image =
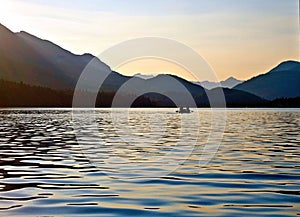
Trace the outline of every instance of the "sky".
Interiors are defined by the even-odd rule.
[[[96,56],[105,50],[121,42],[135,38],[152,36],[167,38],[183,43],[198,52],[214,70],[218,79],[223,80],[231,76],[244,80],[268,71],[284,60],[300,60],[299,21],[299,0],[160,0],[115,0],[111,1],[103,0],[54,0],[50,1],[38,0],[0,0],[0,22],[15,32],[23,30],[44,39],[49,40],[76,54],[91,53]],[[169,73],[175,74],[192,80],[187,71],[176,64],[156,59],[144,59],[130,62],[116,69],[123,74],[130,75],[138,73],[148,74]],[[212,80],[211,77],[203,76],[203,80]]]

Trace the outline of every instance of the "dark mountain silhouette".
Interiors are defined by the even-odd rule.
[[[15,82],[7,81],[0,79],[0,107],[71,107],[73,98],[73,91],[69,90],[56,90],[44,87],[33,86],[19,82],[20,83]],[[111,103],[113,99],[115,93],[111,92],[105,92],[98,95],[96,102],[96,107],[111,107]],[[165,103],[161,102],[152,101],[145,96],[140,96],[133,102],[132,107],[156,107],[161,105],[158,103]],[[79,93],[84,97],[89,97],[92,93],[84,91]],[[129,97],[126,95],[122,95],[122,101]]]
[[[13,82],[0,79],[0,107],[71,107],[73,98],[73,90],[56,90],[44,87],[34,86],[22,83],[23,82]],[[134,100],[129,106],[134,107],[176,107],[175,103],[165,95],[157,93],[146,93],[140,96],[136,95],[133,96]],[[255,106],[262,106],[267,105],[268,102],[248,93],[240,94],[240,91],[235,91],[233,92],[228,89],[224,90],[228,107]],[[116,92],[106,91],[98,95],[95,105],[98,107],[111,107]],[[202,94],[194,95],[194,99],[198,107],[206,107],[210,106],[208,99],[205,93]],[[123,107],[128,106],[127,103],[128,99],[132,98],[132,93],[121,93],[120,104],[117,106]],[[93,93],[86,91],[81,91],[82,97],[88,97]],[[281,104],[287,104],[284,100],[279,103]],[[242,100],[246,98],[249,101]]]
[[[72,101],[73,91],[63,91],[55,90],[48,88],[28,85],[28,84],[12,82],[10,81],[5,81],[0,79],[0,107],[69,107],[72,105]]]
[[[8,88],[6,91],[2,88],[7,99],[10,97],[16,101],[28,99],[28,104],[22,103],[26,106],[40,106],[44,104],[39,100],[45,100],[45,104],[56,106],[69,105],[69,97],[73,90],[84,67],[95,57],[89,54],[79,55],[74,54],[48,41],[40,39],[26,32],[14,33],[2,25],[0,25],[0,79],[17,82],[14,87],[18,89]],[[124,76],[116,72],[111,72],[100,89],[101,93],[98,98],[101,102],[96,103],[100,106],[109,106],[114,95],[121,87],[122,102],[126,103],[131,96],[141,97],[138,101],[134,102],[135,105],[156,106],[162,107],[172,105],[172,99],[165,97],[170,95],[182,98],[180,102],[185,103],[185,95],[187,91],[194,99],[197,106],[209,106],[208,95],[214,97],[217,92],[224,91],[225,97],[227,102],[227,106],[260,106],[265,105],[267,101],[259,97],[245,91],[216,88],[212,90],[207,90],[200,86],[174,75],[160,75],[146,80],[135,76],[134,77]],[[45,96],[35,100],[33,92],[35,91],[39,92],[39,88],[47,87],[48,89],[42,89]],[[97,59],[97,72],[101,73],[101,68],[110,69],[106,64]],[[57,105],[53,102],[46,103],[51,99],[55,99],[58,94],[62,94],[62,97],[57,99]],[[12,106],[11,102],[7,104],[3,101],[2,106]],[[62,103],[62,98],[66,99],[66,104]],[[19,88],[24,88],[20,94],[15,94],[22,90]],[[19,96],[25,95],[22,99]],[[18,102],[14,105],[18,106]]]
[[[269,72],[265,74],[260,75],[242,83],[233,88],[239,90],[245,91],[256,95],[266,99],[271,100],[279,98],[291,98],[300,97],[300,62],[294,61],[287,61],[283,62]]]
[[[2,25],[0,25],[0,78],[12,81],[21,81],[26,83],[31,84],[46,86],[56,86],[57,88],[70,87],[70,83],[68,80],[58,67],[50,62],[44,57],[40,54],[22,39]]]
[[[80,74],[89,61],[95,57],[89,54],[76,55],[56,45],[49,41],[40,39],[26,32],[14,33],[2,25],[0,23],[0,78],[11,81],[22,82],[34,85],[38,85],[58,89],[73,89],[75,86]],[[104,64],[103,62],[103,67],[108,67]]]

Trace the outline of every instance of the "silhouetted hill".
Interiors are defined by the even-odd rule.
[[[59,88],[68,87],[70,86],[70,82],[68,80],[61,71],[56,65],[52,64],[22,39],[12,32],[5,27],[0,24],[0,78],[13,81],[21,81],[25,83],[38,85],[50,87],[50,86]]]
[[[8,81],[0,80],[0,107],[72,107],[73,91],[71,90],[55,90],[48,88],[29,85],[21,82],[19,83]],[[174,107],[176,106],[172,100],[162,94],[156,93],[147,93],[139,96],[134,94],[135,99],[131,106],[134,107]],[[246,93],[240,97],[239,91],[235,91],[237,95],[228,89],[225,90],[226,100],[228,100],[228,106],[232,107],[239,106],[251,106],[251,103],[246,103],[242,100],[237,103],[235,99],[238,97],[246,98],[250,102],[257,106],[265,104],[265,102],[259,98]],[[107,91],[98,95],[96,103],[96,107],[111,107],[115,92]],[[205,93],[193,96],[198,107],[210,107],[209,102]],[[127,101],[134,93],[126,94],[128,93],[121,93],[121,101],[127,106]],[[85,91],[81,91],[82,97],[88,97],[91,93]],[[120,108],[124,106],[119,103]]]
[[[253,94],[247,92],[229,89],[230,88],[223,88],[224,95],[226,100],[226,103],[228,107],[260,107],[264,106],[269,102]],[[211,90],[212,93],[217,92],[215,91],[221,88],[216,88]]]
[[[239,90],[245,91],[256,95],[266,99],[271,100],[278,98],[292,98],[300,96],[300,63],[296,61],[287,61],[280,64],[269,72],[265,74],[260,75],[242,83],[233,88]]]
[[[300,97],[295,97],[297,98],[281,98],[273,100],[269,105],[269,107],[277,107],[281,108],[279,107],[286,108],[300,108]]]
[[[7,80],[19,82],[20,81],[25,83],[58,89],[69,89],[74,88],[81,73],[84,68],[94,57],[90,54],[76,55],[60,47],[49,41],[38,38],[26,32],[14,33],[2,25],[0,23],[0,78]],[[103,63],[103,67],[109,67]]]
[[[3,81],[5,80],[0,79],[0,107],[70,107],[72,104],[73,91],[65,91],[53,90],[49,88],[33,86],[27,84],[8,81]]]
[[[15,82],[7,81],[0,79],[0,107],[72,107],[73,94],[73,90],[56,90],[44,87],[33,86],[19,82],[20,83]],[[111,103],[113,99],[115,92],[106,92],[98,95],[96,102],[96,107],[111,107]],[[132,106],[151,107],[157,106],[156,102],[152,102],[144,96],[140,96],[135,100]],[[84,97],[88,97],[92,93],[85,91],[79,93]],[[125,100],[129,97],[126,95],[122,95],[122,99]]]
[[[7,96],[13,96],[12,98],[26,104],[24,100],[29,98],[28,106],[38,106],[43,105],[42,100],[45,100],[45,104],[55,106],[55,101],[48,101],[55,98],[52,94],[59,94],[53,89],[60,90],[69,90],[68,95],[72,92],[83,69],[94,57],[90,54],[76,55],[47,40],[43,40],[25,32],[13,33],[5,27],[0,24],[0,79],[24,83],[17,85],[17,89],[2,89]],[[218,89],[207,91],[202,87],[177,76],[171,75],[159,75],[146,80],[135,76],[134,77],[124,76],[116,72],[112,72],[106,79],[100,90],[102,99],[105,105],[109,105],[110,101],[120,87],[126,87],[121,94],[123,98],[122,99],[125,103],[128,96],[141,96],[142,100],[137,103],[141,106],[143,101],[146,106],[151,105],[164,106],[172,104],[168,98],[161,95],[172,95],[181,98],[180,103],[185,104],[186,100],[186,92],[189,92],[196,101],[197,106],[209,106],[207,94],[213,96],[222,89]],[[262,106],[266,101],[252,94],[237,90],[231,90],[225,88],[224,91],[228,106],[251,106],[255,105]],[[28,96],[34,97],[33,90],[37,91],[42,87],[47,87],[52,89],[40,93],[36,101]],[[102,73],[100,69],[104,68],[110,70],[109,66],[97,59],[97,67],[96,72]],[[60,98],[57,101],[57,106],[64,105]],[[12,106],[11,101],[6,105],[4,102],[3,106]],[[68,105],[70,100],[68,97],[65,105]],[[23,94],[19,88],[24,87]],[[17,94],[24,95],[22,99]],[[66,97],[63,92],[61,97]],[[52,95],[47,98],[47,94]],[[15,102],[16,107],[19,102]],[[41,96],[45,93],[45,97]],[[99,103],[96,105],[104,105]],[[14,91],[17,90],[18,94]]]
[[[0,79],[0,107],[72,107],[73,91],[69,90],[70,91],[54,90],[49,88],[33,86],[28,84],[5,81]],[[295,107],[300,108],[300,97],[296,98],[288,98],[277,99],[273,101],[264,101],[254,95],[246,93],[242,96],[239,91],[232,92],[228,89],[224,90],[228,107]],[[135,99],[130,107],[177,107],[172,100],[165,96],[157,93],[148,93],[143,95],[134,97]],[[98,95],[96,103],[96,107],[111,107],[113,98],[114,98],[115,94],[114,92],[105,92]],[[201,95],[198,95],[194,97],[198,107],[209,107],[208,99],[205,94]],[[123,94],[120,99],[125,102],[132,96],[130,95]],[[82,97],[88,97],[92,93],[85,91],[81,91]],[[245,98],[251,103],[245,103]],[[238,100],[240,96],[242,100]],[[215,88],[213,91],[218,91]],[[214,94],[213,92],[209,94]]]

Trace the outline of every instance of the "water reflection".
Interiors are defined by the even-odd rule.
[[[97,110],[98,132],[109,146],[101,151],[97,151],[98,163],[107,161],[111,164],[119,165],[120,169],[104,164],[93,165],[85,156],[80,145],[76,142],[70,110],[42,110],[0,110],[0,216],[39,216],[43,215],[62,216],[84,215],[89,216],[109,215],[114,216],[194,216],[239,215],[283,215],[292,216],[299,215],[300,205],[300,154],[299,150],[300,139],[299,135],[300,113],[296,111],[274,110],[231,110],[227,112],[228,120],[222,144],[218,152],[209,164],[199,168],[197,158],[201,151],[202,142],[208,137],[210,117],[210,110],[199,110],[200,122],[200,138],[194,152],[187,161],[183,162],[177,170],[170,174],[162,177],[144,177],[138,178],[134,172],[126,174],[122,169],[126,168],[126,163],[114,162],[112,156],[120,156],[129,163],[147,161],[147,154],[161,156],[170,150],[178,151],[174,162],[181,159],[180,150],[173,147],[180,137],[179,117],[172,114],[172,110],[135,110],[130,118],[130,125],[120,122],[119,127],[112,127],[112,120],[108,110]],[[158,117],[153,119],[154,124],[160,120],[167,123],[165,129],[159,128],[150,129],[149,120],[145,113]],[[128,142],[118,139],[121,135],[129,136],[126,130],[121,131],[127,125],[135,135],[126,138]],[[107,175],[117,173],[130,178],[125,181]],[[136,173],[147,171],[150,175],[155,169],[143,167],[136,169]],[[148,139],[160,138],[154,143],[145,143]],[[166,168],[163,161],[158,166],[162,171]],[[189,128],[198,128],[191,119]],[[193,133],[184,135],[193,140]],[[83,127],[88,136],[91,129]],[[87,144],[92,144],[87,137]]]

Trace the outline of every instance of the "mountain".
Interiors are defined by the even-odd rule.
[[[7,81],[15,82],[21,85],[12,85],[13,88],[9,88],[3,93],[6,97],[22,101],[27,98],[32,106],[38,106],[44,104],[39,101],[44,99],[47,103],[49,100],[42,97],[37,100],[40,103],[34,104],[34,99],[29,97],[33,90],[39,91],[38,87],[45,87],[57,92],[51,92],[43,89],[45,97],[49,95],[51,99],[58,94],[64,94],[56,91],[66,90],[73,91],[75,86],[82,71],[91,60],[96,58],[90,54],[77,55],[70,52],[49,41],[38,38],[26,32],[13,33],[7,28],[0,24],[0,79]],[[189,92],[196,102],[197,106],[209,106],[207,95],[215,96],[215,94],[224,89],[219,89],[207,90],[201,86],[195,84],[177,76],[161,74],[146,80],[136,76],[132,77],[122,75],[117,72],[112,71],[103,84],[100,90],[102,96],[101,100],[108,106],[112,98],[121,87],[122,102],[126,103],[133,97],[141,97],[138,103],[140,106],[145,105],[167,106],[175,104],[171,99],[165,96],[172,96],[179,99],[180,103],[185,104]],[[224,91],[225,97],[229,106],[233,106],[264,105],[266,101],[252,94],[243,91],[226,89],[225,87]],[[97,58],[97,65],[96,72],[101,74],[101,68],[110,69],[107,65]],[[89,78],[87,87],[92,84],[94,80]],[[24,93],[24,99],[19,99],[17,92],[21,97]],[[18,92],[13,90],[18,87]],[[4,101],[2,106],[7,105]],[[24,88],[23,93],[22,92],[20,88]],[[96,105],[103,105],[101,102]]]
[[[65,78],[60,72],[60,71],[55,65],[51,65],[46,59],[42,57],[33,49],[26,43],[15,34],[0,24],[0,78],[13,81],[22,81],[28,83],[33,83],[39,85],[45,86],[55,84],[59,87],[64,85],[68,86],[68,82],[64,82]]]
[[[243,82],[243,81],[237,79],[233,77],[231,77],[227,79],[224,81],[219,82],[221,83],[216,82],[206,81],[198,82],[194,82],[197,84],[205,88],[210,90],[217,87],[230,88],[230,89],[239,84]]]
[[[230,88],[230,89],[239,84],[243,82],[243,81],[237,79],[233,77],[230,77],[224,81],[221,81],[221,86],[225,88]]]
[[[69,91],[56,90],[48,88],[29,85],[28,84],[5,81],[0,79],[0,107],[72,107],[73,92],[69,90]],[[263,101],[263,103],[255,101],[258,100],[262,100],[253,95],[246,93],[244,95],[239,91],[232,91],[228,89],[223,89],[226,99],[228,107],[255,107],[260,106],[294,108],[300,108],[300,97],[296,98],[282,99],[277,99],[270,102]],[[173,101],[172,101],[165,96],[158,94],[149,93],[135,98],[134,102],[132,103],[132,107],[176,107]],[[111,92],[105,92],[97,96],[96,105],[98,107],[111,107],[112,102],[115,94]],[[208,102],[204,102],[205,95],[202,95],[194,98],[199,107],[207,107],[209,106]],[[87,97],[92,93],[84,91],[80,93]],[[122,101],[126,101],[129,95],[121,95]],[[249,101],[245,104],[245,98]],[[214,91],[219,91],[216,88]],[[211,95],[214,95],[212,91]]]
[[[236,90],[240,90],[248,92],[269,100],[281,98],[294,98],[300,96],[300,62],[294,61],[286,61],[281,63],[270,71],[268,73],[257,76],[238,85],[233,88]]]
[[[69,90],[57,90],[44,87],[30,85],[19,82],[13,82],[0,79],[0,107],[72,107],[73,91]],[[250,107],[265,106],[269,103],[260,98],[251,94],[240,92],[242,91],[232,91],[229,89],[225,89],[224,91],[228,107]],[[169,98],[163,94],[155,93],[147,93],[139,96],[135,95],[134,100],[130,106],[133,107],[176,107],[176,104]],[[116,93],[107,91],[100,94],[98,94],[95,106],[98,107],[111,107]],[[194,99],[198,107],[209,107],[210,105],[207,97],[205,93],[194,95]],[[127,101],[132,98],[132,94],[124,92],[122,92],[120,96],[118,104],[114,106],[126,107],[128,106]],[[285,100],[278,101],[279,106],[287,107],[290,105],[300,105],[300,98],[290,102]],[[88,98],[93,95],[91,92],[83,91],[79,93],[84,97]],[[214,97],[214,94],[218,94],[220,90],[215,89],[209,94]],[[179,99],[183,99],[180,96]]]
[[[15,82],[7,81],[0,79],[0,107],[72,107],[73,91],[69,90],[57,90],[44,87],[28,85],[21,82]],[[110,92],[105,92],[98,95],[96,102],[96,107],[111,107],[111,103],[115,94]],[[165,102],[160,102],[163,104],[159,104],[155,101],[151,101],[144,96],[142,96],[137,98],[134,102],[132,106],[135,107],[154,107],[164,105]],[[79,92],[84,97],[89,97],[94,94],[86,91]],[[122,95],[122,100],[126,100],[127,95]]]
[[[73,91],[54,90],[49,88],[28,85],[23,83],[7,81],[0,79],[0,107],[68,107],[72,106]]]
[[[76,55],[64,49],[49,41],[41,39],[26,32],[22,31],[15,34],[25,42],[41,56],[53,65],[54,65],[70,79],[73,80],[77,80],[85,66],[95,57],[90,54]]]
[[[2,25],[0,23],[0,78],[6,80],[19,82],[20,81],[30,84],[35,85],[58,89],[72,89],[74,88],[81,73],[84,68],[94,57],[90,54],[76,55],[47,40],[43,40],[23,31],[19,33],[14,33]],[[103,63],[103,67],[109,67]]]

